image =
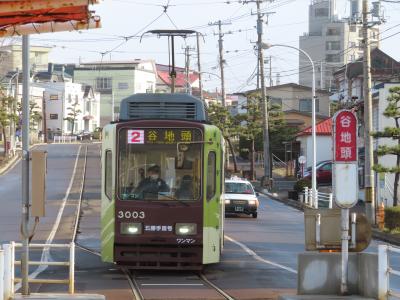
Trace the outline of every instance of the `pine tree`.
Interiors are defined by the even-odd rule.
[[[73,135],[74,134],[75,124],[76,121],[78,116],[81,112],[81,111],[78,107],[79,103],[77,102],[71,105],[73,106],[67,108],[69,111],[66,118],[63,119],[66,120],[70,122],[72,126],[71,134]]]
[[[383,131],[373,133],[372,135],[377,138],[390,138],[395,141],[397,141],[397,145],[392,146],[384,145],[378,147],[377,152],[378,156],[392,155],[396,156],[396,165],[392,167],[384,166],[380,164],[374,165],[374,170],[379,173],[395,173],[394,189],[393,206],[398,206],[398,188],[400,177],[400,125],[399,121],[400,117],[400,86],[389,89],[391,95],[387,98],[388,104],[383,114],[386,118],[393,118],[395,122],[395,127],[385,127]]]
[[[4,149],[4,156],[7,156],[7,139],[6,130],[7,126],[10,126],[11,122],[12,119],[16,120],[17,116],[16,115],[12,113],[12,109],[11,108],[12,104],[15,100],[16,99],[10,96],[7,96],[3,89],[0,88],[0,126],[2,133],[3,137]]]

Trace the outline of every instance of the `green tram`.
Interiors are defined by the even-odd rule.
[[[186,94],[136,94],[121,100],[120,111],[120,121],[104,126],[102,146],[102,179],[101,246],[101,254],[103,262],[112,262],[138,269],[201,269],[204,265],[219,262],[223,243],[224,204],[223,199],[224,168],[223,163],[223,138],[219,129],[209,124],[204,104],[201,100]]]

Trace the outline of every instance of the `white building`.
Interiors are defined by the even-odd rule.
[[[84,86],[80,84],[69,82],[47,82],[45,83],[38,83],[34,84],[44,88],[44,97],[46,105],[45,109],[46,119],[46,125],[47,131],[55,134],[59,134],[63,135],[72,133],[72,122],[65,120],[73,110],[78,111],[73,131],[74,134],[84,131],[93,132],[100,123],[100,95],[94,92],[90,86]]]
[[[321,122],[316,125],[316,149],[317,147],[316,155],[317,153],[316,163],[327,160],[332,160],[333,158],[332,130],[332,118],[330,118]],[[300,155],[305,156],[306,158],[306,163],[305,167],[311,167],[312,163],[312,155],[313,151],[312,144],[311,127],[309,127],[297,134],[296,141],[300,142]]]
[[[336,10],[336,0],[312,0],[309,9],[309,32],[299,37],[299,47],[309,54],[315,65],[316,84],[316,88],[321,89],[330,89],[335,87],[335,83],[333,79],[333,73],[340,67],[348,62],[353,62],[363,55],[362,41],[363,37],[362,32],[362,26],[359,22],[361,7],[361,0],[351,0],[351,9],[349,18],[339,19]],[[299,54],[299,85],[312,86],[312,75],[310,62],[303,54]],[[370,42],[372,48],[379,47],[379,28],[374,27],[370,29]]]

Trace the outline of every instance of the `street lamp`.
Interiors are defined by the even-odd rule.
[[[314,206],[318,208],[318,199],[316,198],[317,192],[316,169],[316,126],[315,103],[316,98],[315,91],[315,71],[314,64],[310,56],[303,50],[296,47],[282,44],[274,44],[262,43],[262,49],[268,49],[272,47],[285,47],[294,49],[300,52],[305,55],[308,59],[312,67],[312,151],[312,195],[314,202]]]

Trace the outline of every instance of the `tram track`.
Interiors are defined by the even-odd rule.
[[[154,271],[150,273],[142,273],[139,271],[131,270],[127,267],[121,267],[122,272],[124,273],[128,281],[133,294],[136,300],[152,300],[177,299],[194,300],[201,299],[236,300],[233,297],[213,283],[202,273],[187,273],[183,274],[175,273],[161,274]],[[171,282],[171,276],[176,282]],[[204,298],[207,294],[210,298]],[[144,281],[147,283],[140,283]]]

